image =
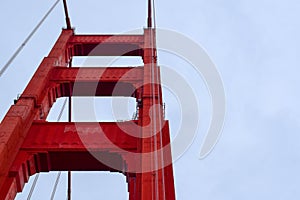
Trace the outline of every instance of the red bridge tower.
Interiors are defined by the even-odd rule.
[[[28,180],[30,176],[40,172],[59,171],[107,171],[123,173],[127,179],[130,200],[174,200],[175,196],[168,121],[164,120],[162,100],[162,91],[160,79],[160,73],[156,57],[155,29],[152,25],[151,1],[149,0],[149,7],[148,26],[142,35],[76,35],[71,27],[67,16],[67,29],[63,29],[61,34],[47,57],[45,57],[21,96],[9,110],[0,125],[0,200],[10,200],[15,198],[17,192],[21,192],[24,185]],[[139,114],[136,120],[121,122],[101,122],[97,123],[87,122],[47,122],[46,117],[57,98],[72,96],[123,96],[135,98],[139,109]],[[71,67],[72,56],[141,56],[145,65],[137,67],[123,67],[89,68]]]

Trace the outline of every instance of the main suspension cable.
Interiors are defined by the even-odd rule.
[[[54,9],[56,7],[60,0],[57,0],[44,16],[40,21],[34,28],[27,37],[24,41],[15,52],[3,67],[0,71],[0,78],[19,54],[25,46],[35,33],[40,27],[46,19]]]

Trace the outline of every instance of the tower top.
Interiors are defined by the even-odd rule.
[[[153,26],[153,21],[152,17],[154,16],[154,0],[148,0],[148,9],[147,26],[148,28],[152,28]],[[67,4],[67,0],[63,0],[64,11],[65,13],[65,17],[67,29],[72,29],[71,26],[71,24],[69,16]]]

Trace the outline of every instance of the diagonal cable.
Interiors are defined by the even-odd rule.
[[[64,110],[66,106],[67,100],[69,99],[65,98],[63,105],[57,119],[58,123],[59,122],[62,116]]]
[[[57,174],[57,176],[54,186],[54,188],[53,188],[50,200],[54,200],[55,192],[56,194],[58,184],[60,179],[61,173],[61,172],[60,170]]]
[[[46,19],[54,9],[59,2],[61,0],[57,0],[44,16],[36,26],[31,32],[20,46],[11,57],[3,67],[0,71],[0,77],[1,77],[11,64],[22,50],[35,33],[40,27]]]
[[[39,173],[36,175],[31,188],[27,198],[27,200],[30,200],[34,191],[35,187],[39,177]]]

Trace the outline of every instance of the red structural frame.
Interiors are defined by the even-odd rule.
[[[23,186],[28,180],[30,176],[40,172],[59,171],[107,171],[123,173],[127,179],[129,195],[129,200],[175,200],[175,195],[170,142],[170,138],[168,122],[164,120],[162,104],[162,93],[159,70],[156,61],[155,29],[147,28],[142,35],[76,35],[72,29],[64,29],[48,56],[44,58],[28,85],[18,100],[9,110],[0,125],[0,200],[7,200],[14,199],[17,193],[22,191]],[[78,123],[70,122],[47,122],[46,119],[51,108],[57,98],[70,96],[124,96],[136,98],[139,109],[139,115],[136,120],[121,122]],[[144,66],[135,67],[83,68],[68,66],[73,56],[141,56],[144,62]],[[146,153],[162,149],[163,146],[165,151],[159,151],[154,158]],[[164,124],[153,134],[154,124]],[[113,165],[98,161],[97,156],[111,163]],[[86,130],[84,137],[77,131],[79,126],[81,130]],[[151,169],[153,170],[140,171],[136,169]],[[157,168],[151,167],[156,165],[161,167]],[[135,152],[138,156],[131,156]],[[101,126],[101,131],[96,128]]]

